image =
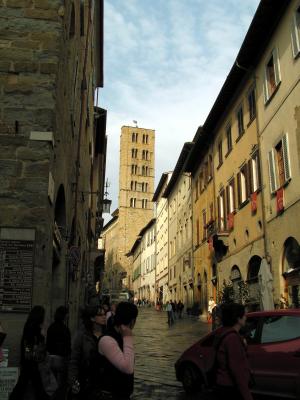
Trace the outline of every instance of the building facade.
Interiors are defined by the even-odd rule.
[[[101,227],[106,144],[106,111],[99,107],[95,108],[95,90],[103,85],[102,49],[103,45],[103,2],[75,1],[37,1],[31,2],[9,1],[1,5],[1,25],[3,29],[0,69],[0,161],[1,167],[0,212],[0,315],[6,331],[10,332],[6,342],[10,352],[9,362],[12,366],[17,364],[20,337],[25,320],[32,306],[39,304],[46,308],[46,323],[50,322],[57,306],[66,304],[70,310],[69,326],[73,330],[77,325],[79,307],[95,295],[94,267],[97,256],[97,242]]]
[[[257,98],[259,138],[261,148],[263,191],[266,228],[266,248],[268,257],[271,264],[274,281],[274,302],[278,304],[281,293],[287,300],[290,306],[300,307],[300,277],[299,273],[300,263],[300,236],[297,223],[300,219],[300,192],[299,188],[300,176],[299,162],[300,150],[300,82],[300,1],[291,1],[286,9],[272,34],[256,68],[257,84]]]
[[[168,292],[168,272],[169,244],[168,221],[168,199],[163,195],[173,172],[162,173],[162,175],[153,197],[155,204],[156,230],[156,276],[155,280],[156,290],[156,301],[161,304],[166,303]]]

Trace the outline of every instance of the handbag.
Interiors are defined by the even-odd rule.
[[[35,344],[29,344],[26,342],[24,342],[24,357],[26,361],[43,362],[46,358],[47,353],[46,351],[46,347],[45,343],[41,342],[37,343],[37,338],[35,338],[34,343]]]
[[[43,361],[39,362],[38,363],[38,368],[43,386],[44,389],[47,395],[51,397],[55,393],[58,388],[58,384],[55,376],[50,366],[50,360],[48,355]]]

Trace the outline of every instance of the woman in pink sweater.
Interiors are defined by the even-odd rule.
[[[117,305],[114,320],[114,324],[111,328],[99,341],[98,347],[100,358],[99,363],[102,367],[102,373],[100,378],[102,390],[110,393],[113,400],[129,400],[133,391],[134,379],[133,373],[134,371],[134,353],[132,332],[138,313],[137,305],[127,302],[122,302]]]
[[[245,326],[246,320],[245,309],[243,305],[234,303],[233,303],[222,306],[222,322],[223,328],[220,334],[222,335],[227,332],[226,336],[222,341],[218,350],[217,357],[217,374],[216,381],[217,385],[216,390],[216,398],[229,398],[232,400],[253,400],[249,387],[251,376],[250,366],[248,360],[245,342],[239,334],[240,329]]]

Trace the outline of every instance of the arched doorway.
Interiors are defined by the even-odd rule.
[[[300,247],[298,242],[294,237],[290,237],[284,242],[283,268],[283,272],[282,274],[285,279],[286,288],[288,292],[288,302],[290,307],[296,308],[300,308]]]
[[[67,271],[65,258],[66,244],[65,240],[66,234],[66,211],[65,192],[62,184],[58,190],[55,205],[55,207],[53,237],[53,251],[52,268],[51,291],[51,306],[50,313],[52,317],[57,307],[66,304],[67,288]]]
[[[233,288],[233,298],[234,302],[239,303],[241,303],[241,301],[240,284],[242,280],[242,279],[239,267],[236,265],[234,265],[231,270],[230,278],[232,282]]]
[[[253,311],[258,310],[260,307],[260,290],[259,286],[258,275],[261,263],[262,258],[254,254],[249,261],[248,266],[247,282],[249,291],[248,308]]]

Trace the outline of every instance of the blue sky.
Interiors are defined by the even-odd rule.
[[[104,9],[105,18],[104,41],[104,87],[99,94],[99,105],[108,110],[107,127],[108,142],[106,176],[110,183],[109,196],[113,201],[112,210],[118,208],[119,162],[119,152],[120,130],[122,125],[133,125],[133,120],[138,121],[138,126],[156,130],[156,141],[155,156],[156,160],[155,175],[156,186],[163,172],[168,171],[174,168],[184,142],[191,141],[199,125],[203,124],[232,66],[260,0],[105,0]],[[111,218],[106,214],[106,222]]]

